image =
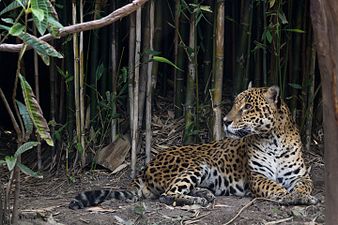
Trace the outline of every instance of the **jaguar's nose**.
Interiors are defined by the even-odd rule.
[[[226,117],[224,117],[223,121],[225,126],[228,126],[233,122]]]

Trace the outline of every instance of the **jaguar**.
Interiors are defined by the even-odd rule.
[[[279,86],[257,88],[249,88],[236,96],[233,106],[223,120],[224,136],[222,140],[204,144],[181,146],[174,146],[159,152],[145,167],[140,174],[133,179],[127,188],[120,190],[97,190],[80,192],[70,203],[68,208],[77,209],[96,205],[106,200],[113,199],[123,200],[127,202],[135,202],[145,198],[154,198],[165,204],[177,206],[197,204],[205,206],[214,201],[215,196],[227,195],[242,196],[263,197],[285,205],[306,204],[304,205],[315,204],[319,201],[311,193],[314,187],[302,155],[302,145],[299,131],[285,102],[281,99]]]

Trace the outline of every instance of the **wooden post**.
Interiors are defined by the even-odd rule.
[[[338,0],[311,0],[311,16],[314,33],[316,50],[318,55],[318,60],[320,69],[322,85],[323,108],[324,126],[325,167],[326,166],[325,178],[326,194],[325,203],[326,213],[325,211],[326,224],[331,225],[337,224],[338,219],[338,215],[337,211],[338,207],[338,200],[337,196],[338,190],[338,117],[338,89],[337,85],[338,79],[338,43],[337,39],[338,35]]]

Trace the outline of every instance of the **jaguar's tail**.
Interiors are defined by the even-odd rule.
[[[119,191],[109,190],[95,190],[91,191],[87,191],[79,193],[70,203],[69,206],[70,209],[81,209],[83,208],[97,205],[107,200],[111,199],[115,199],[127,201],[134,202],[139,200],[139,196],[137,196],[137,194],[130,191],[124,190]]]

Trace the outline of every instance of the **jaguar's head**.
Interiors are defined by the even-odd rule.
[[[250,88],[242,92],[236,97],[232,108],[228,114],[224,118],[224,129],[226,137],[235,138],[242,138],[250,135],[267,133],[273,129],[276,123],[278,110],[281,106],[281,100],[279,94],[279,88],[276,86],[272,86],[268,88]]]

